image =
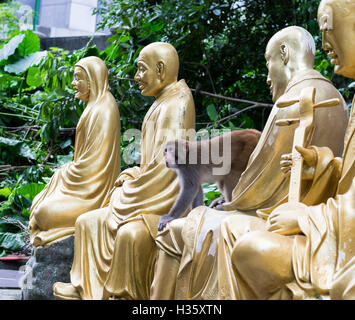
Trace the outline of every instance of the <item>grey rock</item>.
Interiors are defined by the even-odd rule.
[[[32,254],[25,267],[25,274],[22,280],[21,286],[22,290],[22,300],[54,300],[58,299],[53,294],[52,287],[55,282],[70,282],[70,271],[72,266],[74,254],[74,236],[55,243],[47,247],[33,247]]]

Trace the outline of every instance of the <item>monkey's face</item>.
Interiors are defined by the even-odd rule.
[[[179,168],[181,165],[185,165],[186,163],[187,149],[186,145],[187,146],[186,142],[181,142],[177,140],[177,141],[168,142],[165,146],[164,151],[165,163],[166,167],[173,169]]]

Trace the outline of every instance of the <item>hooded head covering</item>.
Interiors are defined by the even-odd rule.
[[[90,97],[94,103],[98,103],[105,94],[109,89],[108,77],[108,73],[107,68],[104,62],[99,58],[95,56],[89,56],[78,61],[75,65],[75,67],[80,67],[85,70],[86,74],[87,74],[90,85]]]

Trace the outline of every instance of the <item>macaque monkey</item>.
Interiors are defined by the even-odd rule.
[[[229,202],[232,196],[232,192],[242,173],[247,166],[249,158],[258,143],[261,134],[258,130],[252,129],[246,129],[233,131],[211,139],[197,141],[175,140],[171,141],[166,144],[164,149],[165,163],[167,167],[177,171],[180,185],[180,190],[176,200],[168,213],[160,218],[158,230],[163,230],[167,222],[182,216],[192,204],[192,209],[203,204],[203,195],[201,183],[216,183],[225,200]]]

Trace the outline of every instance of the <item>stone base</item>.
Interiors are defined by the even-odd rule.
[[[25,275],[22,279],[22,300],[58,300],[53,294],[52,287],[55,282],[70,282],[70,271],[72,266],[74,254],[74,236],[55,243],[48,247],[33,247],[31,256],[26,265]]]

